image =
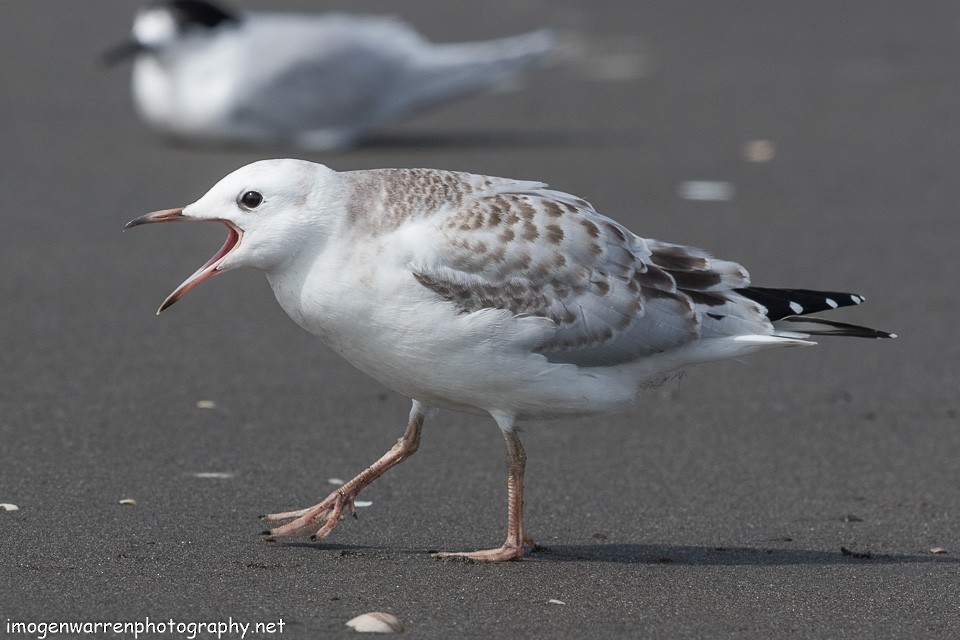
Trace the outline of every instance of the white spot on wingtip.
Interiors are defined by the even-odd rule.
[[[864,297],[859,295],[853,294],[851,294],[851,300],[852,300],[854,304],[860,304],[864,301]]]
[[[792,311],[796,314],[802,314],[804,310],[803,306],[796,302],[790,301],[789,305]]]
[[[831,298],[825,298],[825,301],[827,305],[834,309],[838,308],[838,303]]]

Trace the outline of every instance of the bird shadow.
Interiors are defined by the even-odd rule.
[[[960,558],[934,554],[901,554],[875,553],[868,550],[841,547],[835,551],[829,550],[794,549],[778,547],[738,547],[598,543],[583,545],[553,545],[549,547],[538,547],[524,557],[526,561],[545,562],[589,562],[648,565],[713,566],[858,565],[881,564],[942,564],[955,566],[960,564]],[[280,546],[306,548],[325,553],[335,552],[342,557],[372,555],[428,555],[436,553],[435,548],[430,550],[359,545],[295,542],[284,542]]]
[[[649,564],[707,566],[819,565],[839,565],[869,563],[915,564],[928,563],[960,564],[960,559],[931,554],[895,554],[871,552],[867,549],[853,549],[841,547],[836,550],[795,549],[779,547],[744,547],[625,544],[602,543],[591,545],[552,545],[545,553],[547,559],[554,561],[607,562],[625,564]]]
[[[598,131],[524,130],[443,132],[439,131],[378,133],[363,140],[358,146],[358,150],[386,150],[390,149],[409,150],[458,149],[563,148],[593,147],[597,146],[614,147],[632,146],[641,141],[635,131]]]
[[[629,147],[640,143],[640,137],[634,132],[622,131],[505,130],[501,131],[447,131],[391,132],[374,134],[361,140],[355,146],[328,152],[334,154],[341,154],[351,152],[400,150],[405,151],[456,149],[549,149],[599,147]],[[187,151],[199,151],[203,150],[240,153],[261,152],[274,154],[311,153],[310,149],[299,148],[282,142],[263,144],[236,142],[223,142],[166,135],[162,139],[171,147]]]

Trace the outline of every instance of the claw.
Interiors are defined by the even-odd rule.
[[[515,560],[520,560],[524,554],[524,546],[506,543],[499,548],[482,550],[473,552],[440,552],[432,555],[434,558],[441,561],[458,561],[471,563],[480,562],[499,562]]]
[[[345,519],[344,508],[348,509],[350,514],[357,517],[354,501],[359,492],[389,469],[416,452],[419,445],[420,433],[424,418],[423,408],[418,402],[414,402],[407,428],[403,436],[393,448],[357,476],[331,493],[321,503],[306,509],[265,515],[260,518],[270,523],[282,523],[271,530],[270,538],[281,537],[308,536],[312,540],[321,539],[330,533],[340,520]]]

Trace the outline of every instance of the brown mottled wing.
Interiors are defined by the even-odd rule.
[[[517,314],[545,317],[555,322],[556,332],[537,349],[551,360],[589,366],[621,364],[676,347],[702,336],[771,332],[761,307],[733,291],[750,283],[746,271],[735,263],[714,259],[701,250],[643,239],[595,211],[589,203],[573,196],[535,186],[527,190],[501,190],[475,196],[447,214],[432,219],[432,255],[413,269],[416,280],[465,314],[492,307]]]

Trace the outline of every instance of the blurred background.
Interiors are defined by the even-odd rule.
[[[0,9],[0,186],[0,501],[20,508],[1,513],[0,608],[10,619],[280,618],[293,622],[292,638],[345,633],[344,621],[367,610],[391,610],[419,637],[548,635],[710,636],[829,635],[941,636],[957,629],[958,385],[956,207],[960,197],[960,8],[952,3],[585,2],[243,2],[242,10],[341,11],[397,15],[434,42],[479,41],[553,26],[564,32],[562,63],[531,71],[519,81],[390,123],[354,149],[331,152],[171,143],[137,119],[130,95],[130,65],[102,66],[101,53],[127,38],[138,4],[124,0],[71,3],[36,0]],[[120,233],[125,222],[145,212],[191,203],[226,173],[257,158],[299,156],[341,170],[420,165],[541,181],[584,198],[640,235],[702,247],[747,266],[756,285],[848,290],[866,296],[866,305],[833,317],[899,333],[897,341],[824,340],[820,347],[701,367],[644,394],[636,411],[610,418],[527,427],[527,528],[550,552],[498,567],[435,564],[427,549],[475,549],[502,536],[503,446],[492,421],[447,412],[425,427],[422,450],[363,494],[374,503],[320,544],[262,544],[256,514],[308,504],[329,492],[328,477],[349,478],[385,451],[402,431],[409,402],[363,376],[287,320],[260,273],[235,272],[204,285],[158,319],[153,312],[166,295],[220,246],[222,229],[175,225]]]

